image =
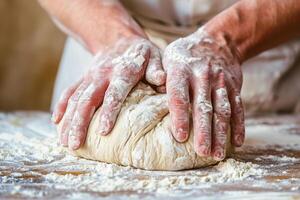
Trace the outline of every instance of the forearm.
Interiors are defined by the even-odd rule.
[[[234,46],[241,62],[242,62],[265,50],[273,47],[289,39],[300,36],[300,4],[299,0],[242,0],[221,13],[211,20],[205,25],[205,29],[209,34],[213,35],[225,43]]]
[[[108,46],[115,43],[119,38],[127,38],[139,36],[146,37],[143,31],[132,18],[128,14],[121,4],[117,1],[111,0],[38,0],[44,9],[48,11],[60,28],[65,32],[81,42],[93,54],[104,49]]]

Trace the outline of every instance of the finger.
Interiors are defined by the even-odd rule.
[[[240,93],[234,91],[232,95],[230,95],[230,100],[232,113],[231,120],[231,132],[232,134],[231,143],[237,147],[239,147],[243,144],[245,137],[245,130],[244,115],[244,111],[243,104],[241,98]]]
[[[182,142],[186,141],[189,135],[189,102],[190,104],[189,95],[189,84],[186,72],[182,69],[170,68],[167,78],[167,91],[168,103],[171,119],[172,129],[172,133],[174,137],[178,142]]]
[[[91,83],[85,90],[81,96],[78,102],[76,110],[73,117],[70,130],[68,136],[68,145],[70,149],[75,150],[79,148],[84,142],[86,137],[88,127],[91,120],[96,109],[102,102],[105,91],[107,89],[108,83],[107,81],[103,81],[102,83],[97,83],[97,86],[95,83]]]
[[[70,87],[63,91],[59,100],[56,106],[55,107],[54,111],[52,115],[52,121],[56,124],[58,124],[61,120],[62,119],[67,107],[68,101],[69,99],[73,94],[82,81],[82,79],[81,79],[78,81]]]
[[[196,73],[192,80],[193,90],[194,91],[193,98],[193,113],[194,135],[194,146],[196,153],[200,156],[209,156],[211,153],[211,137],[212,115],[211,92],[210,79],[210,75],[209,68],[203,68],[201,73]]]
[[[225,152],[226,148],[227,136],[228,126],[230,122],[231,110],[229,101],[226,86],[225,88],[224,74],[220,73],[217,78],[217,84],[214,89],[212,93],[213,97],[213,106],[214,110],[213,115],[213,126],[212,151],[212,155],[215,160],[221,160],[225,158]]]
[[[150,49],[150,57],[147,68],[146,69],[145,77],[148,82],[154,85],[159,86],[165,84],[166,80],[166,74],[163,69],[162,65],[162,61],[160,51],[157,47],[153,47],[151,48]]]
[[[115,78],[111,81],[109,86],[106,91],[102,106],[100,110],[99,117],[100,121],[98,131],[101,135],[107,135],[112,129],[119,113],[121,109],[122,104],[126,98],[132,88],[133,88],[137,81],[135,83],[129,82],[121,77],[117,77],[119,78]]]
[[[137,45],[129,49],[125,56],[121,61],[116,64],[119,65],[115,67],[114,75],[107,89],[99,115],[100,117],[100,121],[99,125],[98,132],[103,135],[107,135],[112,129],[119,113],[121,109],[122,104],[131,90],[143,76],[149,56],[149,47],[142,45]]]
[[[62,124],[59,132],[60,138],[60,143],[64,146],[68,146],[68,135],[71,125],[72,120],[77,107],[77,104],[81,95],[83,94],[84,90],[88,87],[89,83],[87,81],[83,81],[75,91],[68,101],[66,111],[61,121]]]

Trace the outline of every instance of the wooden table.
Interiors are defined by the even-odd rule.
[[[0,113],[0,199],[31,199],[35,198],[52,199],[95,199],[101,197],[107,199],[132,199],[136,198],[155,199],[266,199],[300,199],[300,115],[267,116],[246,119],[246,131],[247,135],[245,145],[237,150],[232,157],[237,161],[244,163],[250,162],[263,172],[260,176],[250,175],[237,180],[221,182],[201,179],[210,173],[216,173],[219,177],[221,172],[216,172],[215,167],[177,172],[152,172],[106,164],[75,158],[67,154],[61,148],[57,148],[55,130],[49,119],[50,114],[39,112],[18,112],[14,113]],[[200,176],[195,179],[184,180],[184,185],[176,184],[173,188],[172,183],[161,184],[166,177],[173,177],[176,183],[176,177],[181,177],[185,175]],[[155,183],[156,185],[150,187],[148,183]],[[192,180],[190,186],[188,180]],[[115,184],[119,186],[110,187]]]

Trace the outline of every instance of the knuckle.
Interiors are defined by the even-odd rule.
[[[230,104],[228,103],[224,104],[222,104],[217,107],[216,110],[217,114],[218,114],[223,117],[228,118],[232,115],[231,114]]]
[[[68,104],[67,110],[66,111],[63,117],[63,120],[66,125],[67,122],[67,124],[71,123],[71,122],[73,118],[73,114],[76,109],[76,104]]]
[[[122,101],[122,97],[120,96],[115,95],[111,94],[108,94],[105,99],[103,103],[104,110],[107,110],[112,111],[120,107],[121,107]]]
[[[219,88],[216,92],[215,109],[217,114],[219,115],[227,118],[231,116],[231,107],[228,98],[227,92],[225,88]]]
[[[239,97],[241,96],[236,96],[234,100],[235,104],[234,103],[234,107],[233,111],[234,109],[234,114],[236,115],[243,116],[244,114],[244,110],[241,98]]]
[[[169,75],[168,79],[169,83],[177,86],[180,85],[178,86],[185,84],[187,79],[189,79],[189,75],[188,71],[186,67],[181,65],[180,66],[174,65],[174,67],[167,69],[167,74]]]
[[[222,118],[215,117],[214,119],[215,121],[213,123],[213,133],[216,137],[215,136],[216,140],[217,141],[221,139],[225,139],[224,138],[226,139],[227,135],[228,125],[230,123],[229,120],[224,120],[226,119]]]
[[[176,122],[175,123],[174,125],[177,127],[186,127],[188,124],[189,120],[187,112],[182,110],[174,110],[176,111],[171,114],[172,116],[172,121]]]
[[[201,66],[203,67],[195,67],[192,69],[193,75],[197,78],[201,80],[208,80],[209,78],[209,74],[207,73],[208,69],[207,68],[209,67],[205,66]]]
[[[67,110],[63,118],[65,124],[70,124],[72,122],[73,116],[73,115],[71,110]]]
[[[189,101],[189,93],[187,85],[188,84],[182,81],[177,81],[173,80],[175,81],[170,81],[167,85],[168,96],[170,101],[175,101],[174,103],[176,103],[176,101],[182,101],[185,103],[188,103]]]
[[[121,109],[122,103],[121,101],[115,101],[111,102],[111,105],[109,107],[109,111],[114,112],[115,112]]]
[[[75,123],[74,122],[71,126],[71,128],[69,132],[69,136],[72,136],[77,138],[79,134],[80,134],[82,129],[82,125]]]
[[[78,102],[80,98],[84,92],[84,90],[82,89],[77,90],[70,98],[69,97],[70,102]]]
[[[183,38],[179,39],[177,39],[177,40],[169,44],[166,48],[164,52],[163,61],[168,63],[171,62],[186,63],[186,64],[191,62],[193,58],[189,56],[186,56],[186,52],[188,48],[181,48],[184,47],[188,47],[188,42]]]
[[[79,105],[83,106],[84,105],[92,106],[93,105],[96,103],[96,99],[91,97],[84,97],[80,98],[79,102],[78,100]]]
[[[234,100],[237,105],[241,105],[242,104],[242,100],[240,95],[239,94],[235,96]]]
[[[67,113],[64,117],[64,123],[68,123],[69,125],[72,121],[73,117],[71,114]]]
[[[201,99],[197,99],[197,102],[196,107],[199,111],[203,113],[212,114],[213,110],[213,109],[212,105],[210,101]]]
[[[212,73],[213,74],[217,76],[219,78],[224,79],[224,72],[222,71],[224,71],[222,67],[220,66],[222,65],[213,65],[211,69]]]
[[[180,108],[187,107],[189,103],[187,99],[185,98],[184,98],[177,96],[173,96],[173,98],[170,98],[169,103],[170,106],[175,106],[176,108]]]
[[[134,84],[131,78],[129,77],[121,77],[117,76],[113,78],[113,79],[110,83],[109,87],[106,92],[105,95],[105,99],[113,100],[118,99],[116,100],[121,100],[127,94]]]
[[[167,58],[170,57],[171,53],[176,45],[176,41],[172,42],[165,48],[165,50],[163,56],[165,59],[169,59]]]
[[[126,52],[123,54],[113,59],[112,62],[113,65],[120,70],[120,69],[124,71],[128,70],[134,72],[138,72],[143,70],[143,67],[146,60],[146,55],[149,50],[149,45],[141,44],[137,44],[139,45],[134,45],[128,48]]]
[[[197,72],[199,73],[195,75],[198,75],[200,81],[206,83],[204,82],[208,82],[210,79],[210,74],[202,71],[203,72]]]
[[[199,128],[199,134],[201,137],[202,135],[204,140],[208,140],[210,138],[211,130],[211,124],[209,123],[205,123],[207,122],[200,124],[198,128]]]
[[[227,135],[227,131],[229,122],[229,120],[226,120],[226,118],[221,117],[216,114],[214,114],[213,131],[216,136],[222,135],[226,136]]]
[[[198,145],[202,145],[206,147],[207,148],[209,148],[211,145],[211,141],[210,141],[211,139],[209,135],[210,135],[210,133],[203,131],[199,132],[198,133],[195,141],[197,144]]]
[[[96,87],[92,85],[89,86],[81,96],[78,101],[79,105],[80,104],[94,105],[97,104],[99,100],[99,96],[100,96],[104,95],[99,92],[101,91],[98,91]]]
[[[176,127],[180,129],[186,129],[188,128],[188,124],[189,124],[188,118],[180,117],[179,118],[175,118],[174,120],[176,123]]]
[[[240,116],[238,117],[243,117],[244,113],[243,107],[235,105],[234,107],[234,111],[233,111],[235,115]]]
[[[111,100],[113,101],[108,101],[104,102],[103,107],[102,105],[103,110],[102,114],[107,116],[108,118],[112,118],[113,115],[121,109],[122,103],[121,101],[117,100]]]
[[[84,106],[92,106],[96,104],[98,99],[97,99],[94,97],[88,97],[84,96],[80,98],[78,102],[79,105]]]
[[[223,147],[226,142],[227,137],[227,133],[226,132],[222,130],[223,131],[218,131],[216,134],[218,141],[218,143],[221,144],[219,145]]]
[[[74,95],[70,97],[68,101],[68,105],[73,106],[73,105],[78,103],[79,99],[80,98],[76,95]]]

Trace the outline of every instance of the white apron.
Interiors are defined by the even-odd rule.
[[[299,102],[300,92],[300,52],[300,40],[296,40],[280,46],[265,52],[249,60],[242,65],[244,77],[244,81],[242,91],[242,97],[248,114],[252,114],[264,112],[291,111],[298,110],[300,106]],[[122,0],[121,2],[144,29],[148,35],[151,41],[158,45],[160,48],[164,49],[168,43],[180,37],[183,37],[193,32],[203,24],[220,12],[238,1],[236,0],[135,0]],[[73,39],[69,38],[66,44],[59,71],[57,77],[52,103],[52,108],[56,103],[63,90],[80,78],[88,68],[92,58],[92,55]]]

